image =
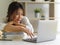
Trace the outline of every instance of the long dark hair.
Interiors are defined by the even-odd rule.
[[[24,10],[22,4],[19,4],[21,3],[14,1],[16,2],[13,2],[9,5],[7,15],[7,19],[8,17],[7,22],[9,22],[12,15],[14,11],[18,10],[20,8],[21,10],[22,8],[24,12]],[[24,16],[24,15],[23,14],[23,16]]]

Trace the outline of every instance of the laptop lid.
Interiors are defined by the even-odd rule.
[[[38,33],[37,38],[37,42],[42,42],[55,39],[56,35],[57,25],[57,21],[55,20],[39,20],[38,23],[38,30],[37,28]]]

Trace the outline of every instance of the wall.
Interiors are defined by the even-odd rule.
[[[49,16],[49,4],[34,4],[36,3],[32,4],[30,3],[28,4],[27,5],[27,12],[26,12],[28,17],[30,18],[34,18],[35,16],[34,9],[38,8],[42,8],[43,11],[46,18],[44,18],[48,20]]]
[[[55,17],[58,22],[58,24],[57,31],[60,32],[60,0],[55,0],[55,2],[59,2],[55,4]]]
[[[9,3],[13,2],[11,1],[13,0],[0,0],[0,22],[4,22],[3,21],[5,18],[7,14],[7,11]]]

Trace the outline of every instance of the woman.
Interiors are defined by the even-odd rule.
[[[27,17],[25,16],[24,15],[24,11],[23,7],[20,3],[16,2],[13,2],[9,5],[7,18],[8,18],[7,22],[8,22],[6,26],[4,27],[4,31],[7,32],[24,32],[28,34],[26,35],[29,35],[32,39],[33,33],[34,31],[32,26]]]

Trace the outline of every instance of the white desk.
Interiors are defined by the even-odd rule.
[[[0,41],[0,45],[60,45],[60,34],[57,34],[56,39],[52,41],[40,43],[33,43],[21,41]]]

